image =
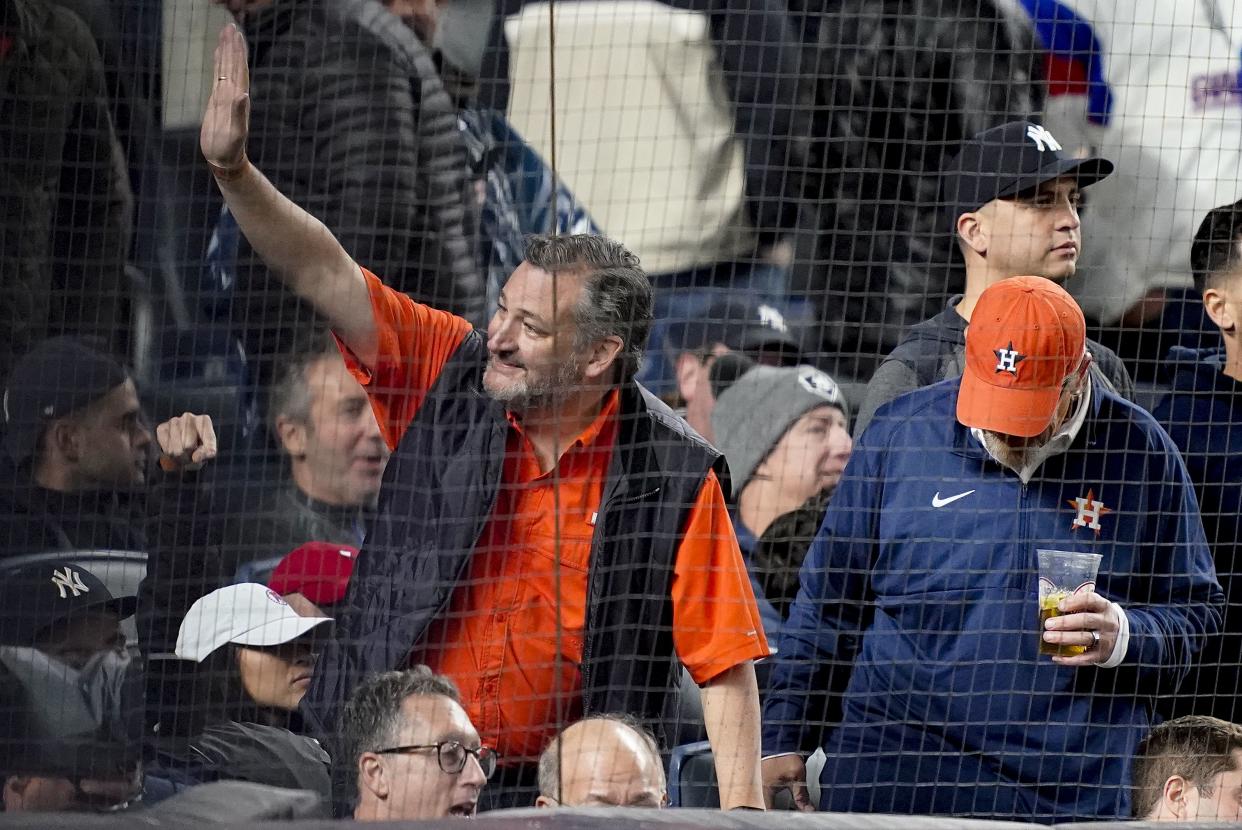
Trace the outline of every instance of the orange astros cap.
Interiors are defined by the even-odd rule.
[[[989,286],[980,296],[966,331],[966,362],[957,405],[957,419],[962,425],[1025,438],[1037,436],[1051,423],[1064,381],[1081,366],[1086,340],[1084,315],[1070,295],[1055,283],[1039,277],[1023,276],[1010,278]]]

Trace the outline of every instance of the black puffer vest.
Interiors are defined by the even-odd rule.
[[[301,707],[309,725],[323,738],[332,738],[342,702],[366,674],[407,666],[413,646],[448,603],[453,589],[465,576],[470,556],[493,510],[502,473],[508,424],[503,406],[488,397],[481,386],[486,354],[485,339],[476,331],[468,336],[448,363],[402,439],[387,468],[379,509],[351,582],[345,612],[338,618],[337,635],[322,655],[314,681]],[[660,723],[678,683],[672,635],[671,584],[676,555],[690,509],[710,469],[724,480],[723,459],[662,403],[640,386],[628,382],[621,390],[621,423],[592,543],[582,664],[583,706],[585,713],[625,712],[639,717],[661,735]]]

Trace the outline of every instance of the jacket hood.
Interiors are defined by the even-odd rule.
[[[1169,352],[1162,367],[1162,374],[1175,391],[1181,392],[1236,391],[1242,385],[1222,372],[1225,362],[1224,348],[1197,349],[1175,346]]]

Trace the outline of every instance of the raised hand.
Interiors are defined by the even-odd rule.
[[[249,129],[250,104],[249,93],[249,73],[245,40],[239,28],[229,23],[220,33],[214,55],[214,83],[200,131],[200,147],[205,158],[219,178],[228,178],[241,172],[247,164],[246,147]]]
[[[217,440],[211,418],[207,415],[198,415],[188,412],[157,425],[156,437],[161,453],[160,464],[167,471],[180,470],[191,471],[199,468],[217,455]]]

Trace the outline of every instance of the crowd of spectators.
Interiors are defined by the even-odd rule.
[[[306,815],[376,821],[448,818],[517,807],[667,807],[679,791],[669,752],[704,747],[722,809],[772,809],[787,790],[795,809],[1054,821],[1242,819],[1242,636],[1235,563],[1242,510],[1242,189],[1219,148],[1200,158],[1223,167],[1176,206],[1171,238],[1120,312],[1079,288],[1099,191],[1104,239],[1117,236],[1117,193],[1138,173],[1115,136],[1143,105],[1121,91],[1116,13],[1035,2],[817,4],[803,0],[496,1],[481,63],[459,66],[436,34],[454,0],[229,0],[236,22],[220,32],[198,144],[223,203],[204,256],[227,300],[228,339],[246,367],[235,412],[157,408],[139,364],[148,320],[136,312],[151,199],[150,110],[122,76],[106,10],[78,0],[0,0],[0,165],[11,199],[0,220],[0,771],[4,811],[122,811],[173,803],[242,781],[275,799],[306,793]],[[1149,326],[1155,300],[1200,308],[1221,345],[1169,350],[1160,386],[1142,381],[1092,325],[1129,314]],[[1099,572],[1045,609],[1037,550],[1101,554]],[[1212,89],[1237,77],[1207,72],[1192,79],[1201,115],[1224,106]],[[261,411],[238,447],[224,429],[246,398]],[[1109,132],[1074,129],[1064,92],[1084,92],[1086,121]],[[1206,38],[1233,25],[1218,9],[1200,24]],[[1195,153],[1188,129],[1169,152]]]

